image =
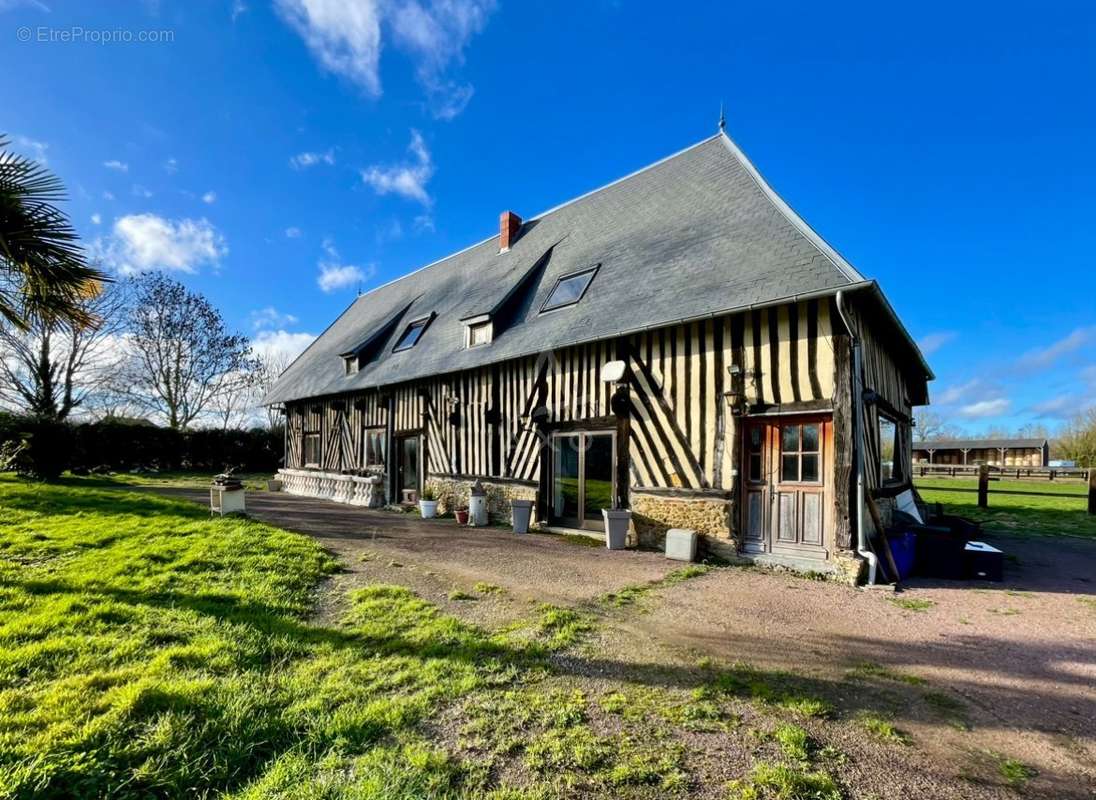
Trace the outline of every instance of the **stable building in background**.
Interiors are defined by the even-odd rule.
[[[428,485],[448,508],[465,504],[473,481],[485,484],[492,513],[508,519],[510,499],[535,500],[537,522],[551,530],[600,530],[603,508],[628,508],[641,542],[654,545],[673,526],[697,529],[709,550],[827,570],[858,568],[857,480],[869,491],[911,479],[911,406],[925,404],[931,371],[875,282],[858,273],[778,196],[722,128],[718,134],[644,169],[528,220],[505,211],[496,235],[361,296],[284,372],[264,400],[286,410],[286,455],[281,477],[287,490],[372,506],[411,501]]]
[[[1049,442],[1045,438],[1023,439],[924,440],[913,444],[913,458],[915,463],[949,465],[974,465],[985,464],[998,467],[1045,467],[1049,465]]]

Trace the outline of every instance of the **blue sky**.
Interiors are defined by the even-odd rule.
[[[118,271],[160,267],[212,298],[230,322],[267,347],[298,348],[332,321],[356,294],[492,234],[504,208],[528,217],[714,134],[720,101],[726,102],[729,132],[781,194],[864,274],[878,279],[939,375],[932,388],[936,411],[971,432],[1055,421],[1096,398],[1096,101],[1096,11],[1090,3],[952,3],[883,8],[878,4],[675,4],[593,0],[573,5],[475,0],[198,0],[94,4],[72,0],[0,0],[0,126],[23,152],[43,158],[71,188],[70,213],[92,249]]]

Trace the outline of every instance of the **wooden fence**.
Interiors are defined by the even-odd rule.
[[[1096,515],[1096,469],[1080,470],[1067,470],[1028,468],[999,469],[984,465],[973,466],[955,465],[914,465],[914,473],[922,477],[978,478],[977,489],[962,487],[933,487],[937,490],[978,493],[978,507],[987,508],[991,482],[1008,479],[1037,480],[1060,480],[1087,483],[1087,495],[1082,493],[1071,494],[1005,489],[993,489],[994,494],[1043,497],[1087,499],[1088,514]]]
[[[1035,467],[1002,467],[994,465],[986,465],[992,478],[1036,481],[1040,480],[1087,483],[1093,470],[1079,468]],[[975,478],[979,475],[980,465],[952,465],[923,463],[913,465],[914,476],[920,477]]]

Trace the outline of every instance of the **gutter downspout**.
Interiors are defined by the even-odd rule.
[[[878,563],[878,558],[869,548],[863,522],[864,496],[863,453],[863,394],[861,364],[861,343],[845,312],[843,291],[839,290],[836,295],[836,305],[839,314],[852,339],[853,375],[853,422],[854,456],[856,476],[856,497],[857,553],[869,564],[868,585],[875,585]]]

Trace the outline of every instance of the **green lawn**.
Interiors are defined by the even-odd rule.
[[[980,521],[988,529],[1019,534],[1058,535],[1065,534],[1077,536],[1096,537],[1096,516],[1087,514],[1087,485],[1078,483],[1003,480],[991,481],[987,510],[977,507],[977,479],[915,478],[915,486],[926,501],[943,503],[947,512]],[[999,492],[1040,492],[1051,496],[1042,497],[999,493]]]
[[[775,732],[800,722],[834,743],[866,735],[854,714],[874,710],[869,695],[846,685],[738,664],[651,662],[646,648],[637,664],[603,672],[613,657],[596,638],[605,614],[628,614],[627,603],[602,603],[583,609],[523,605],[517,621],[493,631],[459,620],[400,585],[371,584],[334,599],[347,609],[341,622],[324,626],[311,621],[324,579],[340,568],[312,539],[243,518],[211,518],[199,505],[126,490],[110,480],[73,478],[43,486],[0,474],[0,798],[291,798],[295,800],[466,798],[672,798],[726,783],[729,798],[839,798],[856,777],[839,748],[798,742]],[[720,757],[693,762],[686,755],[704,733],[751,754],[745,766]],[[638,598],[707,572],[691,566],[629,593]],[[500,595],[495,586],[476,584],[464,602]],[[924,687],[900,684],[917,695],[902,702],[923,702]]]

